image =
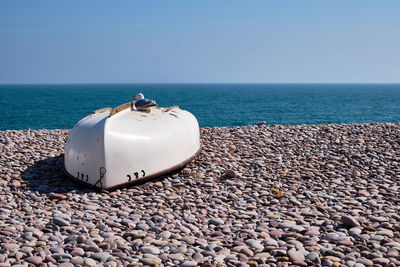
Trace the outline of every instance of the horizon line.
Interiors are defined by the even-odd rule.
[[[0,83],[0,86],[5,85],[169,85],[167,84],[174,85],[187,85],[194,84],[192,85],[215,84],[215,85],[222,84],[220,85],[227,84],[231,85],[234,84],[261,84],[259,85],[266,84],[289,84],[308,85],[306,84],[315,85],[323,85],[344,84],[342,85],[349,84],[363,84],[367,85],[382,84],[400,85],[400,82],[103,82],[105,83],[99,82],[55,82],[51,83],[41,82],[35,82],[31,83],[27,82],[17,83],[13,82],[9,83]]]

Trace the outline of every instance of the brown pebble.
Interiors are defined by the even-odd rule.
[[[232,170],[228,169],[226,170],[225,171],[225,176],[229,178],[236,178],[237,176],[236,172]]]
[[[68,197],[62,194],[56,193],[55,193],[51,193],[50,196],[52,198],[65,199]]]
[[[345,225],[351,227],[361,226],[360,225],[360,223],[353,217],[349,215],[343,215],[341,218],[341,222]]]

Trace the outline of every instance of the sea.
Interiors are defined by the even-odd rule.
[[[269,124],[303,124],[400,122],[400,84],[57,84],[11,85],[0,85],[0,130],[39,129],[70,129],[82,118],[97,109],[105,107],[114,107],[132,100],[132,96],[140,92],[144,94],[146,98],[153,99],[161,106],[166,107],[177,105],[181,108],[190,111],[196,116],[201,127],[230,126],[238,126],[251,125],[263,121]]]

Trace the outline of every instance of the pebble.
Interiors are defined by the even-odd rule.
[[[214,218],[210,219],[209,223],[212,224],[216,225],[220,225],[224,224],[224,221],[221,219],[217,218]]]
[[[341,216],[341,222],[345,225],[351,227],[361,226],[360,225],[360,223],[353,217],[349,215],[345,215]]]
[[[111,255],[107,252],[101,252],[99,253],[93,253],[89,256],[93,259],[99,261],[106,261],[110,256]]]
[[[105,263],[102,265],[105,267],[117,267],[117,263],[113,261],[110,261]]]
[[[141,258],[140,261],[141,262],[146,265],[155,266],[157,266],[159,264],[159,260],[152,258]]]
[[[76,256],[74,257],[72,257],[71,262],[72,264],[76,265],[80,265],[84,264],[84,259],[82,257]]]
[[[290,260],[294,262],[304,262],[305,258],[305,256],[301,253],[297,251],[291,250],[287,252],[287,254]]]
[[[243,247],[240,251],[240,252],[249,257],[255,256],[254,255],[254,253],[251,249],[247,247]]]
[[[28,257],[25,259],[26,261],[35,265],[38,265],[42,263],[43,259],[39,256],[31,256],[33,257]]]
[[[83,265],[89,266],[91,267],[96,265],[96,261],[90,258],[85,258],[83,262],[85,264]]]
[[[183,260],[185,259],[184,255],[180,253],[175,253],[177,254],[169,254],[168,257],[169,258],[172,260],[184,261]]]
[[[226,170],[225,171],[225,176],[229,178],[235,178],[237,177],[237,173],[233,170],[228,169]]]
[[[53,252],[52,257],[57,260],[64,259],[70,259],[73,257],[69,254],[65,253],[54,253]]]
[[[160,254],[160,250],[157,247],[153,246],[144,246],[140,248],[141,252],[143,253],[156,254],[156,255]]]
[[[312,251],[313,252],[309,252],[306,256],[306,260],[307,259],[314,263],[319,263],[319,259],[320,255],[318,252]]]
[[[54,217],[53,220],[54,223],[59,226],[68,226],[71,224],[68,221],[58,217]]]
[[[373,264],[374,263],[370,260],[366,258],[360,258],[356,260],[356,262],[362,264],[366,266],[372,266]]]
[[[375,264],[386,265],[390,263],[390,259],[384,258],[376,258],[372,259],[372,262]]]
[[[71,255],[76,256],[83,256],[85,253],[83,249],[81,248],[77,248],[73,249],[70,253]]]
[[[198,265],[199,264],[195,261],[186,261],[182,263],[181,266],[182,267],[194,267]]]

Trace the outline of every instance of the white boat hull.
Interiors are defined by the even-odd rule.
[[[191,113],[176,107],[170,109],[153,107],[150,112],[137,111],[132,108],[126,108],[118,112],[113,112],[109,109],[94,113],[81,120],[71,131],[67,143],[64,159],[64,167],[67,174],[77,180],[100,189],[111,189],[145,181],[169,172],[185,165],[197,155],[200,150],[200,141],[199,126],[196,119]]]

